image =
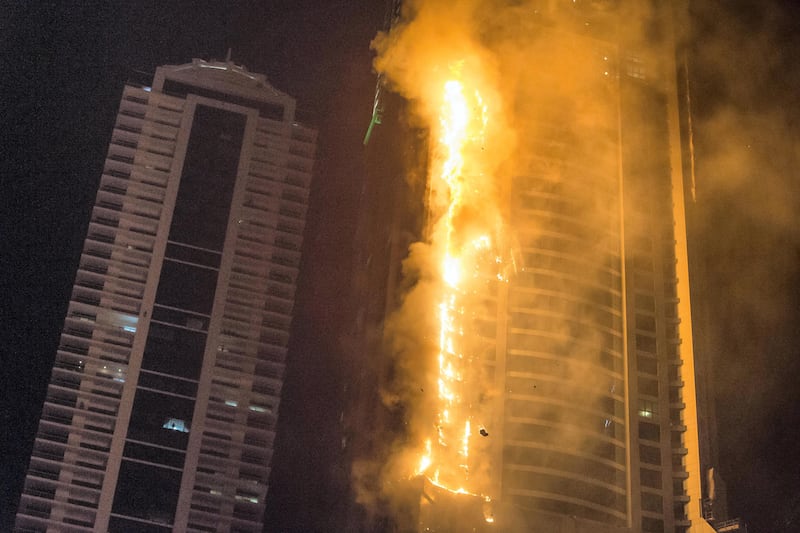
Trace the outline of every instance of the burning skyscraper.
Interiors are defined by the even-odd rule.
[[[317,133],[295,122],[295,99],[274,89],[265,78],[230,62],[194,60],[191,64],[159,67],[151,85],[126,84],[78,268],[17,515],[16,530],[29,532],[136,531],[261,531],[300,255]]]
[[[398,137],[386,125],[371,133],[377,150],[405,150],[395,167],[381,159],[380,180],[365,185],[364,248],[356,284],[364,303],[356,320],[364,341],[363,383],[379,382],[371,397],[385,406],[384,438],[371,443],[377,461],[355,461],[354,484],[361,501],[395,517],[398,528],[432,531],[630,531],[661,532],[708,531],[702,504],[708,459],[700,456],[698,404],[690,302],[685,203],[693,201],[694,179],[691,163],[685,72],[678,58],[685,5],[638,1],[430,2],[408,2],[390,30],[375,39],[376,67],[385,83],[380,92],[394,91],[403,98],[402,114],[383,93],[376,100],[377,121],[394,121]],[[378,288],[389,292],[384,305],[373,305]],[[352,425],[376,414],[361,407]],[[370,235],[382,223],[388,228],[380,239]],[[401,206],[390,215],[381,200]],[[383,491],[383,497],[369,499],[370,491]]]

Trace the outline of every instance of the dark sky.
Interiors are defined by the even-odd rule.
[[[321,479],[343,473],[332,471],[337,395],[343,381],[336,359],[341,356],[341,309],[349,272],[357,193],[363,175],[361,141],[371,111],[374,80],[368,43],[382,25],[387,2],[362,0],[326,2],[307,0],[220,2],[4,2],[0,19],[0,156],[0,302],[0,531],[9,528],[42,402],[122,86],[135,71],[153,72],[156,65],[186,63],[193,57],[222,58],[231,46],[234,61],[263,74],[279,89],[296,97],[302,118],[320,129],[318,156],[292,351],[281,415],[279,444],[267,514],[277,528],[308,530],[325,526],[318,518],[335,508],[335,495],[327,494]],[[693,76],[696,118],[699,200],[707,204],[699,233],[709,274],[699,281],[712,311],[711,336],[716,375],[722,475],[727,479],[732,510],[752,522],[751,533],[800,531],[800,446],[797,439],[800,425],[800,245],[798,164],[800,160],[800,42],[798,6],[795,1],[707,0],[693,2]]]
[[[728,484],[731,509],[752,523],[751,533],[800,531],[800,335],[800,179],[800,53],[800,2],[715,1],[694,3],[693,62],[697,148],[698,196],[704,215],[699,233],[708,275],[692,281],[700,284],[711,310],[710,335],[716,372],[717,414],[720,430],[721,472]]]

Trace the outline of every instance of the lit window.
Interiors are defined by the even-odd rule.
[[[638,413],[640,417],[652,419],[657,415],[657,403],[649,400],[640,399],[639,404],[639,408]]]
[[[185,421],[181,419],[169,418],[162,426],[162,428],[183,433],[188,433],[189,429],[186,425]]]
[[[628,56],[627,61],[627,75],[634,78],[641,79],[645,79],[645,71],[644,64],[641,58],[634,56]]]

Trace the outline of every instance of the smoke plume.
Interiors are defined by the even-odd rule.
[[[429,132],[428,194],[423,199],[428,216],[425,234],[412,246],[403,267],[411,286],[387,324],[396,370],[383,395],[386,404],[402,414],[403,428],[378,476],[382,488],[397,486],[395,481],[423,474],[449,490],[496,499],[499,489],[502,432],[524,426],[537,430],[539,440],[564,453],[593,450],[614,456],[594,449],[599,438],[623,441],[626,422],[621,364],[613,361],[622,351],[621,300],[603,291],[621,284],[619,92],[619,80],[630,59],[594,36],[592,24],[608,25],[616,42],[624,43],[650,66],[646,76],[662,77],[667,66],[652,60],[669,37],[651,32],[647,23],[658,15],[637,4],[620,3],[640,24],[621,24],[625,16],[605,8],[614,2],[573,2],[574,6],[548,1],[429,1],[406,2],[400,23],[374,40],[376,70],[383,75],[389,88],[409,101],[412,124]],[[469,113],[455,160],[449,145],[452,123],[445,119],[456,98]],[[496,339],[507,335],[517,353],[501,355],[517,370],[506,374],[495,363],[502,348]],[[627,154],[632,168],[648,168],[648,153]],[[547,475],[523,481],[533,490],[547,488]],[[452,418],[468,421],[457,441]],[[634,119],[624,133],[634,139],[639,133]],[[635,204],[647,190],[625,192]],[[525,399],[537,398],[526,411],[519,409]],[[537,356],[562,353],[562,362]],[[448,377],[450,359],[461,365]],[[567,414],[564,405],[586,406]],[[547,290],[526,292],[526,284]],[[600,503],[619,507],[623,499]],[[560,272],[561,277],[548,277],[547,270]],[[546,332],[525,338],[526,331]],[[549,363],[545,372],[535,365]],[[572,240],[556,240],[566,233]]]

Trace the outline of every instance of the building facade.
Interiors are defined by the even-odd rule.
[[[277,413],[280,399],[317,132],[295,122],[295,100],[271,87],[265,78],[230,62],[193,60],[191,64],[158,67],[151,87],[126,84],[94,206],[18,510],[16,530],[74,532],[261,531]]]
[[[492,383],[492,418],[485,422],[490,455],[493,510],[469,510],[469,496],[453,495],[423,482],[417,515],[401,527],[423,531],[537,531],[693,532],[712,531],[702,507],[709,500],[708,471],[714,464],[700,440],[711,438],[710,394],[696,394],[702,354],[694,352],[685,205],[694,201],[687,126],[686,89],[677,36],[685,23],[685,6],[650,2],[600,2],[540,2],[520,28],[534,29],[542,35],[524,52],[535,60],[515,72],[529,83],[518,96],[517,155],[506,204],[516,269],[504,280],[485,281],[480,309],[473,309],[462,326],[470,346],[480,346],[484,378]],[[398,266],[384,263],[410,242],[407,235],[420,230],[398,216],[378,244],[386,250],[377,266],[367,252],[356,283],[373,285],[362,294],[374,294],[382,275],[391,294],[378,310],[367,295],[360,310],[373,320],[363,327],[370,355],[391,359],[391,343],[374,339],[403,289]],[[566,84],[564,62],[582,70]],[[376,142],[392,135],[379,129],[371,133]],[[401,184],[394,188],[411,197],[418,193]],[[386,378],[388,363],[371,365]],[[374,220],[388,215],[375,211]]]

